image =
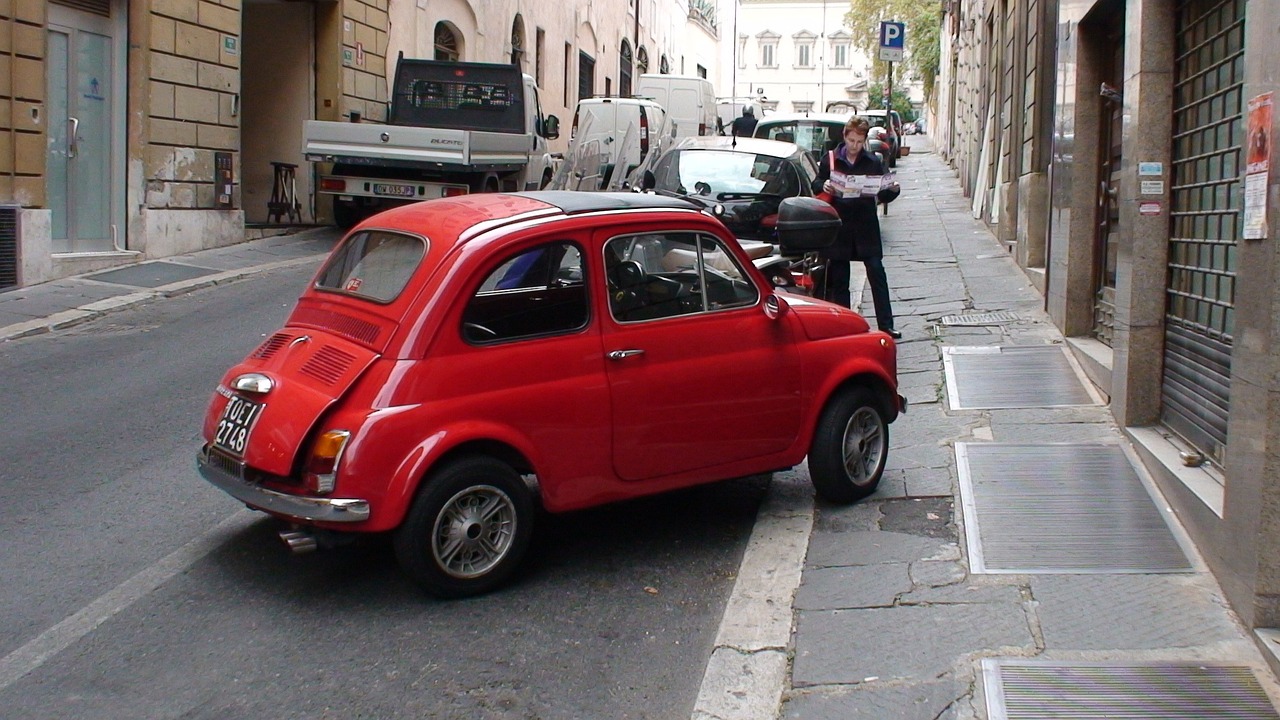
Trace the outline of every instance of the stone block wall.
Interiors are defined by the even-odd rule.
[[[153,209],[217,209],[215,152],[231,153],[237,176],[240,136],[237,104],[240,90],[240,0],[154,0],[150,6],[149,105],[146,109],[149,131],[142,151],[145,182],[144,206]],[[230,204],[239,207],[238,177]]]
[[[39,0],[8,0],[0,3],[0,204],[16,204],[26,207],[41,207],[45,201],[44,173],[47,142],[44,123],[46,94],[44,65],[45,59],[45,3]]]

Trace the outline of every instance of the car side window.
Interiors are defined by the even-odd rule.
[[[462,334],[467,341],[477,345],[577,331],[587,326],[590,316],[581,249],[571,242],[552,242],[508,256],[489,273],[469,301],[463,315]]]
[[[760,295],[747,274],[718,238],[704,233],[669,233],[629,235],[612,238],[605,246],[605,263],[611,315],[620,322],[651,320],[754,305]]]

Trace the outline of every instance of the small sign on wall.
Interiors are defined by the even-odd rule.
[[[235,56],[238,55],[238,38],[231,36],[223,36],[223,49],[227,55]]]
[[[233,161],[231,152],[214,152],[215,168],[215,205],[219,208],[232,208],[233,175]]]
[[[1272,119],[1273,93],[1269,92],[1256,96],[1248,101],[1246,140],[1246,171],[1244,197],[1243,238],[1248,239],[1262,239],[1267,237],[1267,180],[1269,172],[1270,142]]]

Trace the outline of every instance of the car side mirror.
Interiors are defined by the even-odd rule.
[[[763,311],[766,317],[772,320],[776,320],[782,317],[787,311],[789,307],[785,301],[780,296],[777,291],[767,296],[762,304]]]
[[[553,115],[547,115],[543,121],[543,129],[542,136],[548,139],[553,140],[559,138],[559,121],[557,116]]]
[[[651,170],[644,170],[641,182],[641,190],[653,190],[656,186],[656,178]]]

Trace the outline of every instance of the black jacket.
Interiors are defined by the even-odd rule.
[[[883,258],[883,250],[876,204],[892,202],[900,193],[900,189],[888,188],[880,191],[876,198],[866,197],[833,200],[833,205],[841,217],[842,225],[836,242],[822,254],[833,260],[844,261]],[[855,175],[883,175],[889,172],[882,162],[863,148],[851,164],[843,158],[843,143],[833,151],[835,169],[846,174]],[[831,156],[825,155],[821,158],[819,174],[813,185],[814,194],[821,192],[831,173]]]

